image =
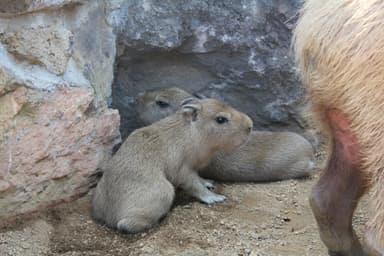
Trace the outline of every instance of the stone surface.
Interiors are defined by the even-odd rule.
[[[5,33],[0,36],[0,40],[7,48],[8,52],[12,53],[15,57],[29,62],[32,64],[44,65],[49,71],[59,75],[63,74],[66,68],[71,53],[72,37],[72,33],[65,29],[48,26],[46,27],[42,27],[23,29],[17,31]]]
[[[114,27],[118,37],[118,54],[113,91],[113,105],[120,110],[122,121],[121,130],[123,137],[139,126],[133,108],[133,96],[141,91],[158,87],[175,86],[210,97],[219,98],[247,113],[251,116],[257,129],[303,131],[303,119],[300,115],[300,105],[303,93],[291,56],[289,55],[291,32],[301,0],[282,1],[278,0],[268,1],[264,0],[218,1],[198,0],[168,1],[129,1],[109,1],[108,10],[108,22]]]
[[[115,37],[112,27],[105,22],[105,1],[53,0],[6,1],[0,0],[0,220],[16,215],[38,210],[46,206],[73,199],[87,192],[94,183],[98,167],[111,156],[112,148],[120,142],[119,125],[119,115],[117,111],[107,108],[113,77],[113,66],[115,58]]]
[[[61,1],[57,0],[35,1],[30,0],[27,8],[38,8],[21,15],[17,15],[9,17],[0,17],[0,67],[13,77],[16,82],[33,88],[50,89],[64,85],[70,86],[93,87],[95,91],[95,99],[93,103],[97,107],[105,107],[111,94],[111,84],[113,80],[113,71],[115,56],[115,36],[112,28],[106,22],[104,11],[105,5],[103,1]]]
[[[11,17],[15,15],[28,13],[43,10],[57,9],[65,5],[73,4],[77,4],[85,1],[82,0],[16,0],[18,1],[12,0],[0,0],[0,16]]]
[[[105,4],[101,1],[89,1],[86,5],[82,5],[79,9],[78,13],[79,19],[73,26],[74,39],[73,50],[73,58],[78,68],[89,82],[95,90],[95,101],[96,107],[100,105],[105,106],[107,101],[110,101],[111,91],[111,85],[113,81],[114,67],[115,57],[116,53],[115,44],[116,37],[112,28],[106,23],[105,10],[104,12]]]
[[[88,177],[94,173],[100,163],[108,157],[114,145],[121,140],[118,132],[119,116],[116,110],[95,111],[92,106],[93,90],[89,88],[60,88],[48,93],[44,93],[22,87],[16,89],[0,97],[0,105],[7,107],[6,114],[1,113],[1,126],[3,135],[1,140],[0,155],[0,216],[25,212],[53,202],[81,195],[89,189],[89,181]]]
[[[46,206],[76,198],[87,192],[94,183],[98,167],[110,157],[114,146],[120,142],[119,125],[120,121],[118,111],[107,108],[111,92],[115,54],[115,35],[111,26],[106,23],[105,8],[105,1],[61,0],[40,0],[8,1],[0,0],[0,219],[37,210]]]
[[[4,70],[0,68],[0,96],[1,96],[11,89],[14,85],[12,82],[12,76],[11,76]]]

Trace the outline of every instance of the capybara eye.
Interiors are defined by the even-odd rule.
[[[158,100],[160,101],[156,101],[156,103],[160,108],[164,108],[169,107],[169,103],[168,103],[164,101]]]
[[[219,116],[215,118],[215,119],[218,124],[222,124],[228,122],[228,119],[227,118],[222,116]]]

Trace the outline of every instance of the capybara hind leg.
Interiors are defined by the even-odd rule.
[[[131,214],[118,221],[117,228],[120,232],[125,233],[129,233],[133,234],[142,232],[149,229],[159,222],[159,220],[166,215],[171,205],[172,201],[167,202],[163,202],[168,204],[170,206],[162,207],[159,209],[152,209],[145,212],[141,211],[132,212]]]
[[[156,223],[156,219],[151,219],[141,218],[137,216],[128,216],[128,217],[121,219],[117,224],[117,228],[120,232],[127,233],[138,233],[146,230],[150,228]]]
[[[144,231],[152,227],[162,218],[168,213],[172,205],[175,193],[174,188],[168,180],[164,177],[156,177],[153,185],[150,185],[143,190],[142,193],[138,194],[136,200],[127,202],[123,205],[122,210],[119,214],[120,218],[117,222],[117,229],[122,232],[127,233],[136,233]]]
[[[322,174],[318,182],[312,190],[310,198],[310,204],[318,225],[321,238],[329,250],[329,254],[335,256],[353,256],[368,255],[363,252],[362,247],[352,227],[352,217],[358,201],[364,191],[365,185],[365,180],[360,169],[360,158],[359,147],[355,138],[349,130],[347,118],[340,112],[334,110],[328,112],[334,139],[333,148],[328,165]]]
[[[156,224],[162,218],[167,214],[171,206],[173,201],[173,197],[169,197],[165,198],[158,197],[158,202],[152,202],[152,205],[148,205],[147,209],[143,209],[131,211],[127,212],[122,219],[117,222],[117,229],[124,233],[137,233],[142,232],[150,228]]]

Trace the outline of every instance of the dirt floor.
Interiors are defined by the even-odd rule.
[[[320,240],[314,219],[308,205],[308,197],[310,189],[317,178],[258,184],[245,183],[241,184],[217,184],[216,191],[227,196],[227,200],[223,203],[210,206],[202,204],[180,193],[176,199],[175,206],[168,215],[159,225],[148,232],[134,236],[130,235],[123,235],[93,222],[90,216],[90,195],[84,197],[74,202],[63,204],[39,214],[31,220],[24,222],[19,222],[10,226],[0,229],[0,255],[22,256],[47,255],[79,256],[84,255],[90,256],[149,255],[231,255],[272,256],[276,255],[289,256],[318,256],[326,255],[326,250]],[[362,202],[359,207],[354,223],[358,230],[362,230],[365,219],[366,202]]]

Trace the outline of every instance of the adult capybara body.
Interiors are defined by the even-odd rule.
[[[310,202],[319,227],[321,237],[332,255],[384,255],[384,104],[384,1],[363,0],[328,0],[324,1],[308,0],[304,6],[294,34],[294,46],[303,81],[313,103],[314,109],[320,116],[322,126],[332,134],[333,144],[328,165],[312,191]],[[352,227],[352,217],[359,198],[367,192],[367,188],[373,189],[370,198],[371,210],[365,238],[366,245],[362,247]]]
[[[272,181],[303,177],[307,176],[314,172],[313,151],[311,144],[301,136],[295,133],[288,132],[252,131],[248,142],[235,150],[219,152],[215,154],[208,166],[199,171],[202,176],[206,178],[223,181],[249,182],[250,181]],[[193,96],[182,89],[172,87],[153,90],[140,93],[136,98],[136,107],[138,115],[145,126],[169,115],[179,109],[182,101]]]
[[[247,140],[252,128],[252,122],[249,117],[219,101],[206,99],[207,100],[187,99],[182,105],[180,110],[174,114],[151,125],[134,131],[126,140],[104,168],[103,175],[94,192],[92,202],[92,211],[95,219],[121,231],[132,233],[140,232],[153,226],[158,220],[168,212],[172,204],[176,187],[180,187],[191,195],[208,204],[223,201],[226,197],[214,193],[207,188],[213,185],[210,182],[199,177],[196,170],[202,168],[209,163],[211,157],[216,151],[236,148]]]

